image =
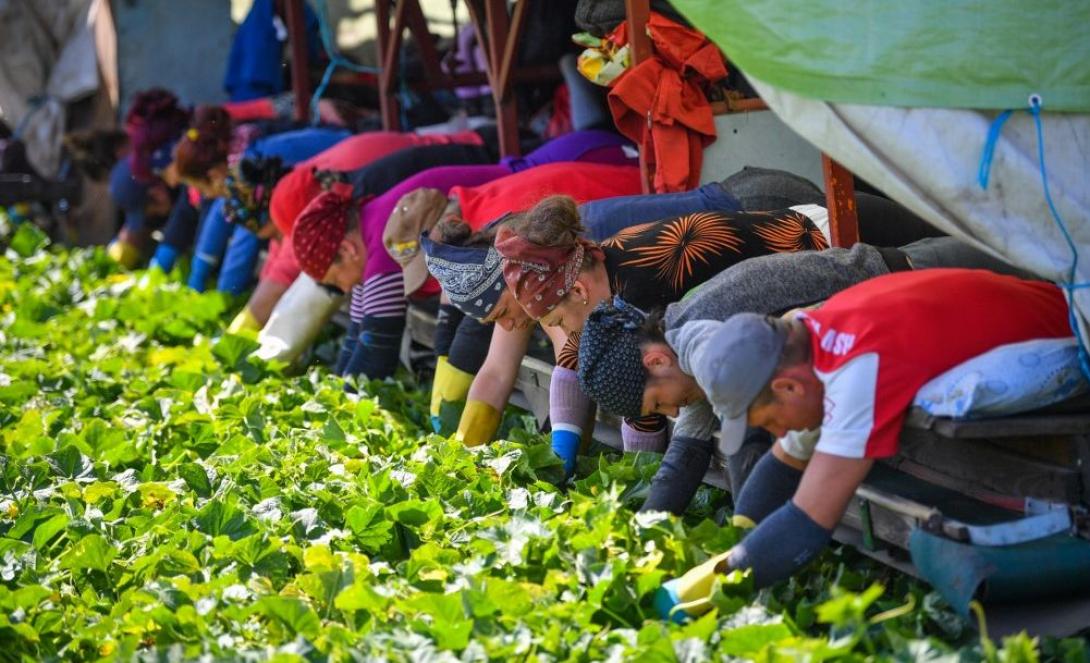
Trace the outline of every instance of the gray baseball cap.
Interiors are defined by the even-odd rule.
[[[721,421],[721,437],[719,447],[727,454],[735,454],[745,438],[747,411],[754,400],[775,373],[788,333],[787,323],[777,318],[753,313],[740,313],[723,322],[692,321],[675,330],[667,331],[667,340],[678,354],[681,368],[694,377]]]

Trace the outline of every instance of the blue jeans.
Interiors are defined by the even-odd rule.
[[[220,267],[220,274],[216,288],[234,294],[239,294],[252,284],[254,267],[260,248],[260,241],[254,234],[242,227],[229,223],[224,214],[224,199],[216,199],[200,226],[188,283],[192,289],[203,292],[211,275]]]
[[[715,211],[736,212],[742,209],[738,200],[726,191],[720,183],[712,182],[688,192],[626,196],[591,201],[579,206],[583,223],[588,229],[588,236],[597,241],[603,240],[626,228],[642,223],[675,217],[690,213]]]

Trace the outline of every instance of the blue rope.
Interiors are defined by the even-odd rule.
[[[316,13],[319,23],[319,30],[323,48],[330,61],[326,68],[322,78],[312,97],[310,104],[311,123],[316,125],[319,121],[319,114],[318,110],[320,99],[324,94],[337,67],[341,67],[359,73],[380,73],[378,68],[359,65],[344,58],[336,49],[332,30],[328,22],[326,4],[325,0],[314,0],[316,7]]]
[[[1076,283],[1077,270],[1079,259],[1078,249],[1064,221],[1056,208],[1049,188],[1044,148],[1043,127],[1040,117],[1042,101],[1039,95],[1034,94],[1029,97],[1028,111],[1034,119],[1036,132],[1039,166],[1044,196],[1053,219],[1059,228],[1072,254],[1072,260],[1068,273],[1067,281],[1056,284],[1067,293],[1069,300],[1069,321],[1077,342],[1080,368],[1086,378],[1090,381],[1090,354],[1080,326],[1074,298],[1076,290],[1090,288],[1090,282]],[[996,144],[1003,126],[1013,111],[1007,109],[995,119],[990,127],[982,155],[978,175],[978,181],[983,190],[988,186],[990,168]]]
[[[1013,111],[1008,109],[1004,111],[994,120],[989,129],[980,164],[978,174],[978,181],[982,189],[987,189],[989,180],[990,168],[994,153],[994,149],[997,142],[1003,126],[1012,114]]]
[[[1034,119],[1038,145],[1038,155],[1044,195],[1050,211],[1072,253],[1072,260],[1066,284],[1062,282],[1058,285],[1067,292],[1069,297],[1069,320],[1078,344],[1080,366],[1085,377],[1090,381],[1090,353],[1082,336],[1074,299],[1075,290],[1090,287],[1090,282],[1075,283],[1079,258],[1078,249],[1071,236],[1066,224],[1056,209],[1049,189],[1045,159],[1043,133],[1043,126],[1040,118],[1041,100],[1038,95],[1031,95],[1030,100],[1030,107],[1029,111]]]

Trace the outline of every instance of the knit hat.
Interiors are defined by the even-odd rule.
[[[351,197],[337,191],[329,191],[321,194],[309,203],[300,215],[293,229],[291,239],[294,252],[303,272],[318,282],[325,278],[326,273],[332,264],[338,248],[347,231],[349,209],[355,202]]]
[[[505,281],[519,303],[532,318],[540,319],[554,309],[570,291],[581,270],[585,254],[590,253],[600,260],[604,257],[599,247],[591,242],[579,238],[572,246],[543,246],[512,233],[508,237],[497,238],[496,247],[503,259],[503,273]]]
[[[648,374],[644,368],[639,329],[647,316],[637,308],[625,302],[619,297],[614,297],[613,301],[600,303],[591,313],[583,328],[579,348],[579,382],[588,396],[594,400],[606,411],[628,418],[635,418],[642,415],[643,396]]]
[[[427,232],[423,232],[420,239],[428,270],[439,282],[453,305],[465,314],[480,320],[488,316],[499,300],[505,287],[502,277],[501,258],[494,246],[482,247],[454,246],[431,240]]]

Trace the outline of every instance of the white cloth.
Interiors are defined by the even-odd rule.
[[[1068,280],[1073,255],[1045,202],[1041,179],[1036,128],[1029,112],[1015,112],[1005,124],[995,147],[987,190],[978,183],[979,167],[988,132],[997,113],[971,110],[884,107],[829,103],[792,94],[751,78],[751,82],[776,115],[797,133],[852,171],[939,229],[1022,268],[1057,282]],[[1082,284],[1090,280],[1090,114],[1042,112],[1044,150],[1051,196],[1081,253],[1075,281]],[[1073,296],[1085,341],[1090,342],[1090,288],[1083,288]],[[1043,109],[1048,110],[1048,99],[1043,99]]]
[[[53,177],[57,173],[66,118],[65,105],[93,93],[99,86],[94,18],[98,13],[100,0],[73,0],[69,2],[37,2],[33,0],[8,0],[0,3],[0,115],[12,128],[21,130],[20,137],[26,142],[28,160],[44,177]],[[37,104],[31,103],[35,97],[43,99]]]

